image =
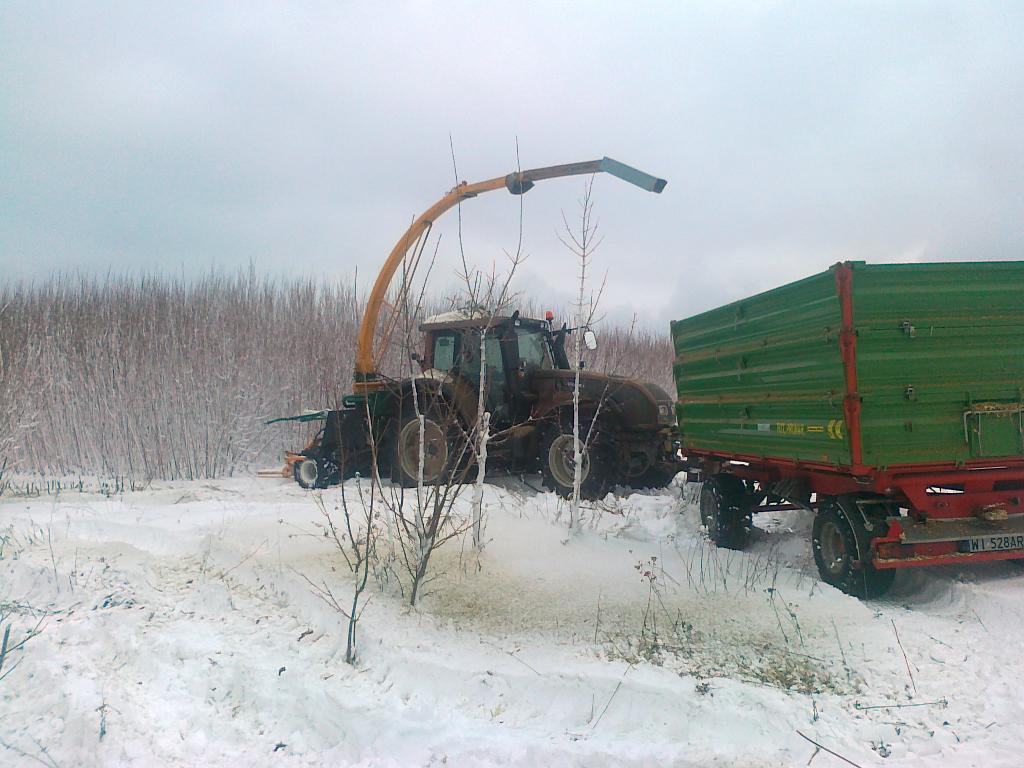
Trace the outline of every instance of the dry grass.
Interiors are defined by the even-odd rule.
[[[303,408],[337,406],[350,387],[361,299],[351,286],[308,280],[271,280],[249,272],[229,276],[218,273],[194,280],[159,277],[54,277],[44,281],[0,285],[0,465],[7,461],[7,471],[65,475],[84,473],[140,479],[212,478],[245,472],[256,466],[277,464],[284,450],[304,442],[307,426],[264,426],[266,418],[297,413]],[[666,336],[603,326],[601,347],[588,365],[597,370],[614,366],[620,372],[648,377],[665,386],[670,383],[671,346]],[[398,352],[393,351],[384,369],[398,370]]]

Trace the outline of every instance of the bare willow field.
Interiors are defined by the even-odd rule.
[[[337,406],[351,386],[355,336],[361,314],[361,298],[350,285],[304,280],[272,280],[250,272],[189,280],[167,277],[55,276],[47,280],[0,285],[0,470],[65,476],[87,474],[138,479],[195,479],[238,475],[259,466],[274,466],[285,449],[304,441],[308,427],[264,424],[269,417],[296,414],[302,409]],[[671,352],[668,336],[605,323],[599,328],[601,347],[587,362],[593,369],[639,375],[669,387]],[[397,371],[400,352],[394,348],[384,372]]]

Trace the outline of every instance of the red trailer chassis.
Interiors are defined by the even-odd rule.
[[[697,458],[705,475],[723,471],[757,483],[762,493],[769,494],[780,481],[794,480],[819,498],[849,495],[864,498],[870,496],[907,512],[885,518],[889,528],[871,540],[872,566],[883,569],[1024,558],[1024,460],[1005,461],[995,465],[990,461],[968,462],[960,466],[945,464],[917,464],[881,468],[857,467],[854,473],[850,468],[773,458],[715,453],[690,449],[687,453],[688,464]],[[754,512],[802,505],[768,503],[754,508]],[[997,539],[991,543],[999,549],[977,549],[979,539]]]

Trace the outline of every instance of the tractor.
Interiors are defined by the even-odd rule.
[[[650,487],[665,485],[678,471],[674,400],[655,383],[585,370],[581,360],[570,366],[565,339],[577,332],[588,349],[596,349],[596,336],[590,328],[554,327],[551,312],[544,320],[524,317],[518,311],[497,315],[472,307],[427,318],[421,325],[423,349],[410,355],[419,370],[399,380],[380,374],[380,361],[398,323],[398,310],[385,300],[391,280],[401,265],[407,286],[435,218],[460,202],[503,187],[513,194],[523,194],[541,179],[605,172],[659,194],[666,182],[605,157],[601,160],[517,172],[473,185],[462,182],[416,220],[394,247],[371,291],[358,336],[354,393],[343,398],[341,409],[320,411],[273,421],[323,420],[324,426],[302,452],[287,452],[283,473],[307,488],[326,487],[351,477],[376,472],[405,487],[440,484],[458,476],[460,483],[476,460],[478,442],[472,435],[487,414],[487,467],[522,474],[541,472],[546,487],[566,497],[573,493],[576,458],[574,424],[578,424],[581,465],[580,497],[598,498],[615,485]],[[576,378],[579,382],[578,422],[574,417]],[[385,309],[390,312],[382,329],[377,326]]]

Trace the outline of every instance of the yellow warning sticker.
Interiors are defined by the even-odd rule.
[[[803,434],[806,430],[806,425],[801,423],[789,422],[777,422],[775,425],[775,431],[784,434]]]
[[[769,431],[784,435],[821,434],[826,434],[829,439],[840,440],[844,439],[844,422],[840,419],[828,420],[827,425],[813,424],[807,424],[799,422],[785,422],[763,423],[756,424],[758,431]]]

